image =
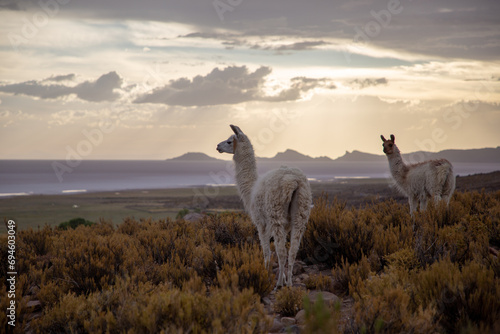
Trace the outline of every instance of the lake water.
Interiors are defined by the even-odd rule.
[[[39,160],[0,160],[0,197],[36,194],[67,194],[81,192],[116,191],[120,190],[173,188],[212,185],[216,186],[234,184],[233,161],[216,161],[206,162],[193,161],[189,162],[179,161],[99,161],[93,160],[83,161],[75,167],[68,166],[67,161]],[[269,170],[284,165],[300,167],[311,180],[326,181],[332,181],[345,178],[390,178],[388,162],[378,162],[274,162],[266,161],[258,163],[259,173],[264,173]],[[457,175],[467,175],[500,170],[500,163],[454,163],[454,170]]]

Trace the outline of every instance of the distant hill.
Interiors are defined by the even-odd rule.
[[[500,146],[495,148],[472,149],[464,150],[444,150],[436,153],[430,152],[419,151],[411,153],[402,154],[404,160],[411,162],[444,158],[454,162],[487,163],[500,163]],[[385,155],[381,154],[380,155],[367,153],[355,150],[351,152],[346,151],[344,155],[336,159],[332,159],[325,156],[314,158],[291,149],[287,149],[286,151],[277,153],[273,158],[257,157],[257,161],[266,162],[288,162],[292,161],[299,162],[373,162],[386,161]],[[225,160],[213,158],[203,153],[194,152],[190,152],[175,158],[169,159],[166,161],[225,161]]]
[[[487,163],[500,163],[500,146],[496,148],[471,149],[465,150],[444,150],[436,153],[426,152],[421,151],[408,154],[403,154],[403,159],[410,160],[413,155],[417,160],[420,155],[426,159],[435,159],[442,158],[447,159],[452,162],[471,162],[480,163],[478,162]]]
[[[351,152],[346,151],[346,153],[342,156],[334,160],[335,161],[350,162],[358,162],[365,161],[363,162],[383,161],[386,159],[385,155],[379,155],[361,152],[356,150],[355,150]]]
[[[408,162],[413,162],[437,159],[447,159],[452,162],[491,163],[500,163],[500,146],[496,148],[473,149],[463,150],[445,150],[438,152],[431,152],[419,151],[411,153],[402,154],[403,159]],[[383,161],[387,158],[382,153],[381,155],[366,153],[354,150],[356,151],[348,152],[333,161],[358,162],[362,161],[366,162]]]
[[[287,161],[308,162],[317,162],[334,161],[326,156],[315,158],[303,154],[291,149],[287,149],[286,151],[277,153],[273,158],[267,158],[257,157],[257,161],[275,161],[273,162],[280,161]]]
[[[169,161],[224,161],[222,160],[211,157],[206,154],[198,152],[189,152],[177,157],[166,160]]]

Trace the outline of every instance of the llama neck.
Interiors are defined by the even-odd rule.
[[[387,155],[390,167],[391,173],[394,179],[398,185],[404,189],[406,183],[405,181],[408,170],[408,166],[403,161],[399,150],[396,147],[392,154]]]
[[[235,165],[236,182],[240,194],[244,204],[245,209],[248,211],[250,209],[251,201],[251,193],[258,177],[255,157],[252,145],[249,141],[244,142],[239,142],[233,158]]]

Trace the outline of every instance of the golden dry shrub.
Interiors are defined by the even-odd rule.
[[[95,333],[99,332],[120,333],[124,332],[131,333],[185,333],[189,332],[198,333],[261,333],[269,329],[269,323],[257,296],[249,291],[237,291],[212,289],[207,293],[200,279],[195,277],[185,283],[186,289],[173,289],[164,284],[154,285],[148,282],[136,284],[127,279],[120,279],[113,288],[95,292],[87,296],[65,295],[56,306],[44,312],[44,316],[32,321],[31,326],[34,332],[62,332]]]
[[[274,281],[275,277],[270,268],[266,268],[261,250],[259,245],[256,244],[252,245],[247,245],[241,249],[237,247],[222,250],[222,257],[221,270],[217,276],[218,284],[222,287],[237,286],[240,290],[251,289],[256,293],[262,297],[268,295],[272,290],[275,283]]]
[[[414,249],[410,248],[404,248],[385,257],[389,265],[395,268],[400,270],[411,271],[419,268],[420,265],[416,255]]]
[[[326,195],[317,199],[311,212],[309,221],[303,237],[299,253],[299,258],[309,263],[320,263],[331,266],[340,261],[342,257],[346,258],[350,262],[354,262],[360,259],[363,253],[368,254],[371,250],[373,246],[373,224],[368,224],[371,220],[364,213],[355,209],[347,209],[345,204],[336,198],[330,203]]]
[[[304,283],[307,289],[318,290],[333,292],[334,292],[334,283],[331,277],[321,274],[311,274],[305,279]]]
[[[416,307],[413,303],[411,294],[407,287],[407,279],[406,272],[390,267],[383,274],[372,276],[368,279],[360,282],[352,293],[355,300],[353,321],[348,324],[346,330],[350,332],[375,333],[432,333],[441,328],[434,322],[435,310],[431,307],[424,308],[420,307]]]
[[[102,221],[90,227],[80,226],[74,230],[60,231],[47,226],[36,230],[18,231],[16,240],[18,280],[16,295],[19,321],[15,331],[52,332],[192,332],[266,332],[268,320],[259,301],[271,291],[275,284],[275,277],[265,266],[255,228],[246,214],[225,213],[207,217],[198,222],[129,218],[115,228],[110,222]],[[314,263],[332,267],[336,293],[342,292],[354,298],[354,316],[340,329],[346,332],[461,332],[473,333],[494,332],[500,329],[499,319],[500,259],[488,253],[500,246],[500,193],[455,192],[449,207],[431,204],[428,211],[415,214],[415,232],[407,205],[389,201],[373,203],[361,208],[347,208],[345,204],[337,200],[330,202],[325,196],[316,200],[300,251],[299,258]],[[6,268],[0,268],[0,305],[6,306]],[[318,311],[306,328],[322,328],[324,312]],[[314,276],[308,284],[323,287],[324,277]],[[4,257],[8,254],[4,235],[0,240],[0,253]],[[26,307],[28,301],[41,302],[42,311]],[[0,316],[0,326],[6,323],[5,314]]]
[[[467,328],[480,328],[492,330],[500,327],[500,279],[491,268],[478,262],[469,261],[462,266],[452,262],[448,259],[444,259],[433,264],[427,269],[414,276],[411,283],[416,304],[425,307],[433,307],[437,310],[435,318],[446,331],[452,333],[459,332]]]
[[[481,259],[487,257],[491,230],[487,227],[490,219],[489,215],[481,216],[473,215],[469,213],[463,212],[459,219],[450,219],[450,209],[443,204],[440,205],[429,207],[427,211],[417,214],[415,218],[416,225],[415,238],[415,252],[422,266],[427,266],[444,257],[449,257],[452,262],[464,263],[475,258]]]
[[[259,240],[256,227],[252,223],[248,215],[241,213],[220,213],[222,214],[211,215],[206,217],[201,221],[202,227],[213,233],[214,241],[224,246],[237,246],[241,247],[247,244],[259,244]]]
[[[284,287],[277,291],[275,296],[276,300],[274,304],[274,311],[282,315],[282,316],[291,317],[295,316],[297,312],[303,308],[303,299],[305,295],[304,289],[296,287]]]
[[[343,259],[341,264],[337,265],[332,269],[332,273],[334,282],[334,291],[343,295],[351,294],[356,287],[364,280],[368,278],[371,273],[371,267],[369,261],[364,255],[358,263],[351,264],[345,259]]]
[[[339,327],[340,311],[340,303],[337,303],[332,310],[324,301],[321,292],[314,303],[311,302],[308,296],[304,297],[303,301],[305,313],[305,322],[303,330],[303,334],[333,334],[342,332]]]
[[[319,263],[332,267],[345,259],[350,263],[357,263],[363,255],[370,255],[373,269],[378,271],[382,269],[385,264],[384,257],[387,255],[411,244],[413,240],[413,235],[411,227],[411,219],[402,206],[392,201],[376,204],[362,208],[352,208],[348,209],[344,203],[335,198],[331,203],[326,195],[317,199],[313,208],[307,228],[305,232],[299,254],[300,258],[309,263]]]

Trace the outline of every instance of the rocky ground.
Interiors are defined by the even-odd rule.
[[[307,265],[302,261],[297,260],[294,265],[293,287],[305,289],[304,291],[313,305],[317,300],[320,293],[326,306],[333,308],[339,302],[341,306],[341,314],[340,323],[343,324],[349,321],[352,314],[353,301],[351,297],[341,298],[334,294],[328,291],[312,290],[307,290],[305,282],[310,275],[316,275],[321,274],[328,277],[333,281],[332,273],[330,269],[321,268],[319,265]],[[283,316],[275,311],[276,296],[277,290],[273,290],[269,295],[263,298],[265,309],[269,317],[273,318],[273,323],[269,333],[301,333],[305,323],[305,317],[306,313],[304,309],[299,310],[294,317]],[[273,270],[276,276],[278,272],[276,260],[273,264]]]

